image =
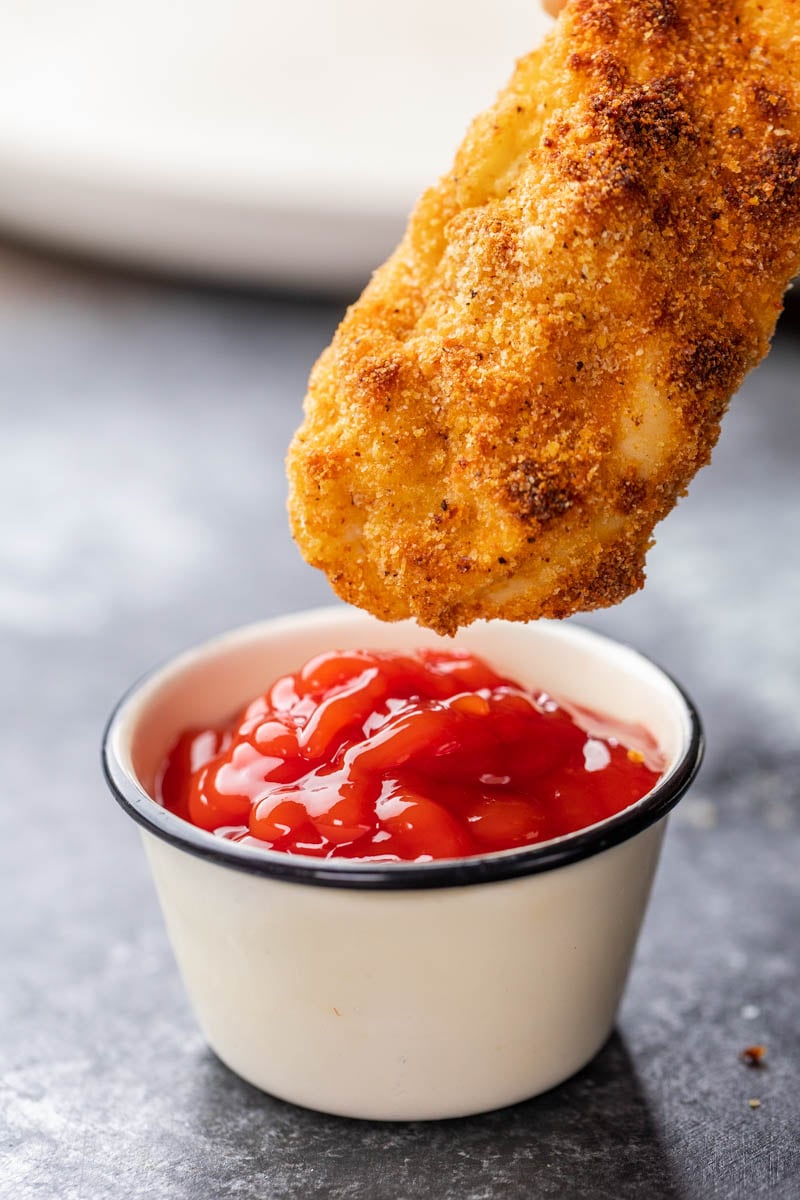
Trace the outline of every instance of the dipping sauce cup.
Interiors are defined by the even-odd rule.
[[[448,1118],[483,1112],[529,1098],[565,1080],[595,1056],[612,1029],[648,899],[668,814],[692,782],[702,758],[702,731],[695,708],[680,688],[658,667],[631,649],[571,623],[478,623],[460,632],[454,644],[408,622],[389,625],[354,610],[336,607],[273,619],[232,632],[181,655],[137,684],[115,709],[105,734],[102,757],[109,786],[124,810],[139,823],[171,941],[195,1013],[210,1046],[231,1069],[262,1090],[300,1105],[343,1116],[388,1120]],[[597,824],[546,842],[470,858],[387,864],[296,856],[226,840],[183,821],[153,800],[156,772],[177,736],[188,727],[220,724],[278,677],[325,650],[408,649],[462,646],[527,685],[626,725],[642,725],[656,739],[666,765],[656,788],[632,806]]]

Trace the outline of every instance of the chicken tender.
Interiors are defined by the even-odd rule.
[[[641,586],[653,531],[710,457],[729,398],[767,350],[784,292],[800,263],[800,0],[571,0],[543,47],[521,60],[507,88],[469,130],[449,174],[419,200],[401,245],[353,305],[312,373],[305,418],[289,452],[291,527],[305,558],[326,572],[337,594],[388,621],[408,617],[448,635],[474,619],[558,617],[617,603]]]

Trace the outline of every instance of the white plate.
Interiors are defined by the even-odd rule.
[[[63,246],[154,267],[231,280],[347,288],[356,287],[395,244],[415,196],[447,167],[470,116],[487,104],[510,73],[515,58],[535,44],[549,24],[535,0],[409,0],[400,5],[361,0],[131,0],[4,0],[0,46],[0,223],[7,229]]]

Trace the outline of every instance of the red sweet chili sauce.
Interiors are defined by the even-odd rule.
[[[657,783],[661,763],[654,741],[643,729],[619,728],[597,718],[587,721],[566,707],[499,674],[478,657],[458,651],[423,650],[415,654],[361,651],[328,652],[311,659],[299,672],[282,677],[223,728],[187,729],[172,748],[158,776],[157,800],[195,825],[229,839],[295,854],[388,862],[469,856],[526,845],[578,830],[617,813],[645,795]]]

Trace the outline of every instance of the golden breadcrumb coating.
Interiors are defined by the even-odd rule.
[[[571,0],[544,46],[520,61],[508,86],[469,130],[450,173],[419,200],[402,243],[353,305],[312,373],[303,425],[289,450],[290,514],[294,534],[307,561],[325,570],[337,594],[388,621],[409,616],[445,634],[478,618],[558,617],[614,603],[641,587],[653,531],[710,457],[729,398],[767,350],[784,291],[800,263],[800,0]]]

